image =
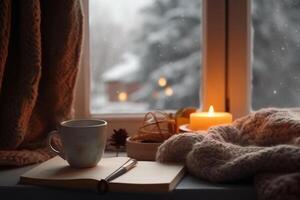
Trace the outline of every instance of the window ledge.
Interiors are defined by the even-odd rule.
[[[145,115],[145,113],[114,113],[110,114],[91,114],[92,119],[93,118],[102,119],[109,121],[120,122],[124,122],[139,121],[143,119]]]
[[[243,199],[245,200],[256,199],[255,191],[251,183],[223,184],[216,184],[197,179],[189,175],[186,175],[177,186],[175,190],[169,193],[153,193],[149,194],[143,193],[109,193],[100,198],[103,199],[132,199],[173,199],[195,199],[200,197],[204,199],[217,200],[229,199],[234,200]],[[32,165],[20,168],[0,168],[0,189],[1,197],[9,197],[9,199],[20,199],[25,197],[25,199],[41,199],[45,200],[50,199],[70,199],[74,200],[79,199],[99,199],[99,195],[97,193],[80,190],[68,190],[34,186],[28,185],[19,185],[18,183],[20,175],[21,175],[37,165]],[[106,156],[112,156],[112,153],[106,153]]]

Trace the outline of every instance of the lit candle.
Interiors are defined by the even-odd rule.
[[[213,106],[210,106],[209,111],[207,112],[201,112],[191,113],[190,116],[190,124],[189,128],[192,130],[207,130],[209,127],[217,125],[228,124],[232,122],[232,116],[230,113],[224,112],[214,112]]]

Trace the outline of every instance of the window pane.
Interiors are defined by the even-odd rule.
[[[142,112],[155,109],[177,109],[181,107],[192,106],[199,107],[200,72],[201,50],[200,46],[201,42],[201,0],[89,0],[89,10],[91,81],[91,113],[120,112]]]
[[[300,107],[300,1],[296,0],[252,0],[252,7],[253,39],[253,59],[252,68],[253,72],[252,89],[252,105],[255,110],[264,107]]]

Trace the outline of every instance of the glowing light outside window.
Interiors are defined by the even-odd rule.
[[[166,97],[167,96],[172,96],[174,93],[173,89],[171,87],[167,87],[165,90]]]
[[[158,85],[161,87],[165,87],[167,84],[167,79],[163,77],[160,77],[158,81]]]
[[[118,94],[118,98],[120,102],[123,102],[127,101],[128,97],[127,93],[125,92],[121,92]]]

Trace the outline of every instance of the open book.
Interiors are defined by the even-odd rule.
[[[57,156],[56,156],[27,172],[20,177],[20,184],[28,184],[48,186],[67,188],[84,189],[93,190],[97,191],[99,182],[100,180],[105,178],[126,162],[128,161],[129,157],[123,157],[103,158],[96,167],[80,169],[70,168],[66,161]],[[163,164],[151,161],[139,161],[135,167],[124,174],[108,183],[108,191],[127,192],[167,192],[173,190],[184,175],[185,171],[183,165],[173,164]]]

